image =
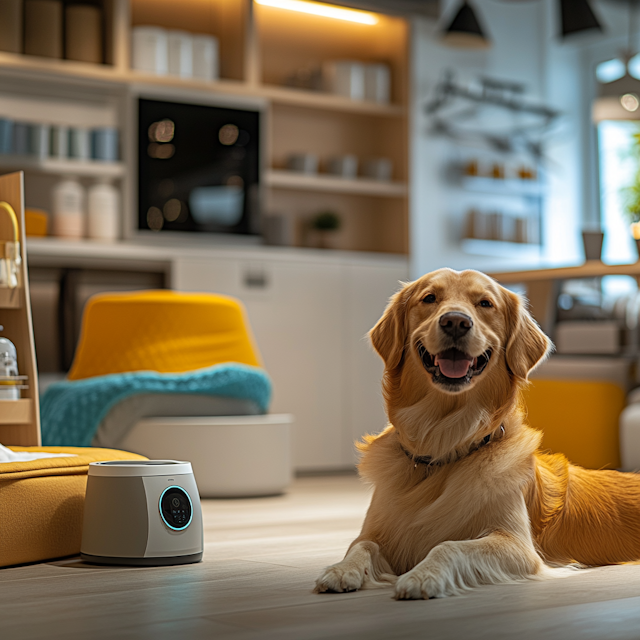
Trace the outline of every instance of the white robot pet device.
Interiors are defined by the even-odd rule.
[[[200,501],[191,463],[169,460],[121,460],[93,463],[89,465],[81,548],[81,558],[90,563],[147,566],[184,564],[200,562],[203,552],[203,531]]]

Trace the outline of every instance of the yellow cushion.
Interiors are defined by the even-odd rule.
[[[157,290],[128,293],[113,293],[97,295],[90,299],[85,309],[80,340],[68,378],[74,380],[115,373],[150,370],[166,373],[177,373],[195,370],[226,362],[234,362],[261,367],[260,357],[253,341],[243,308],[239,301],[226,296]]]
[[[44,447],[11,447],[13,451],[31,451],[72,454],[76,457],[54,458],[0,464],[0,567],[44,560],[78,554],[80,550],[84,502],[89,462],[131,459],[145,459],[139,455],[111,449]]]
[[[534,428],[543,432],[542,448],[557,453],[564,453],[572,463],[588,468],[619,468],[620,462],[618,421],[625,404],[625,394],[622,388],[612,382],[534,379],[524,393],[528,422]]]

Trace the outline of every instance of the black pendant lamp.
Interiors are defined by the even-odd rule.
[[[486,36],[486,32],[483,30],[477,17],[471,6],[465,0],[449,25],[443,32],[442,40],[446,44],[454,47],[467,48],[487,48],[491,46],[490,39]]]
[[[562,38],[581,32],[592,30],[602,31],[602,27],[587,0],[560,0],[561,34]]]

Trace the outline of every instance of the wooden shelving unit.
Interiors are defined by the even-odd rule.
[[[21,398],[17,400],[0,400],[0,442],[5,445],[36,446],[40,445],[40,424],[38,390],[38,381],[33,334],[27,269],[26,244],[24,229],[24,193],[22,172],[0,176],[0,200],[10,204],[18,216],[21,257],[21,263],[18,278],[18,287],[10,290],[0,288],[0,323],[3,327],[0,335],[9,339],[16,346],[19,372],[24,377],[27,388],[21,390]],[[0,238],[4,240],[13,237],[13,228],[7,215],[0,211]]]
[[[264,158],[265,213],[289,216],[299,230],[298,245],[303,243],[305,222],[320,210],[333,209],[344,220],[335,248],[408,254],[408,66],[409,28],[405,20],[378,14],[377,25],[361,25],[258,5],[248,0],[105,0],[107,64],[96,65],[0,52],[0,77],[12,82],[11,91],[50,93],[56,97],[105,96],[119,101],[121,140],[136,139],[129,89],[150,87],[160,99],[165,88],[168,100],[178,100],[181,92],[209,103],[217,97],[258,98],[267,104]],[[220,40],[220,79],[211,82],[143,73],[130,69],[131,28],[143,24],[214,35]],[[300,67],[320,67],[324,61],[346,59],[389,64],[392,78],[392,102],[385,104],[350,99],[324,92],[285,87],[286,79]],[[87,178],[102,176],[118,178],[123,189],[124,224],[131,228],[134,220],[136,163],[133,151],[124,149],[123,163],[108,165],[104,163],[59,163],[0,156],[0,168],[23,170],[41,180],[34,188],[29,177],[28,199],[32,189],[51,189],[51,176],[68,173]],[[333,156],[353,154],[362,160],[384,156],[393,162],[393,183],[365,180],[339,181],[323,174],[312,182],[282,173],[290,153],[313,152],[324,162]],[[29,201],[28,205],[46,208],[46,203]]]

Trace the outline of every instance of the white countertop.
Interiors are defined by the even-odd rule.
[[[76,241],[54,238],[39,238],[29,237],[27,241],[27,257],[35,264],[52,263],[58,265],[69,262],[75,264],[112,262],[165,264],[169,266],[171,262],[181,259],[199,259],[229,257],[252,260],[271,260],[301,262],[373,264],[383,264],[408,265],[409,257],[405,255],[286,247],[276,247],[257,244],[205,241],[198,239],[156,240],[105,242],[86,240]]]

